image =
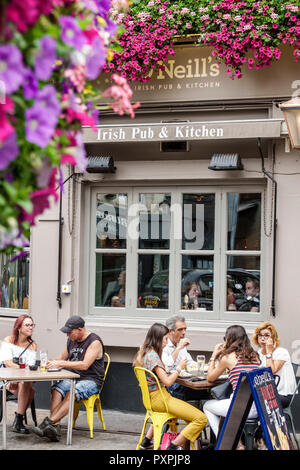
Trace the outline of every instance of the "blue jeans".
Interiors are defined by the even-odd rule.
[[[97,384],[92,380],[76,380],[75,391],[75,401],[85,400],[89,398],[90,396],[99,392],[99,388]],[[51,389],[56,390],[62,395],[63,399],[67,393],[70,389],[71,385],[71,381],[66,379],[59,381],[54,384]]]

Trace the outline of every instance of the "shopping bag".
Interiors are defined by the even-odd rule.
[[[161,450],[166,450],[169,445],[179,434],[178,432],[165,432],[163,435],[162,443],[161,446]]]

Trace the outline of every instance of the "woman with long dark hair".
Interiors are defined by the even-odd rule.
[[[224,339],[225,343],[216,345],[209,361],[209,366],[207,376],[207,380],[211,382],[216,381],[228,368],[229,372],[228,377],[234,393],[241,371],[250,371],[260,366],[260,360],[258,354],[252,347],[250,341],[244,328],[239,325],[232,325],[226,331]],[[207,417],[212,430],[216,437],[219,429],[220,417],[225,417],[229,408],[233,394],[233,392],[229,399],[217,400],[218,399],[208,400],[204,405],[203,410]],[[252,407],[250,411],[249,418],[257,416],[256,408]],[[241,442],[237,449],[243,449]]]
[[[3,342],[1,352],[3,355],[4,362],[6,367],[19,368],[18,364],[14,362],[13,358],[23,357],[26,364],[34,364],[36,359],[36,352],[37,348],[36,344],[32,339],[33,329],[35,325],[31,316],[24,314],[16,318],[11,335],[6,337]],[[30,405],[33,399],[35,393],[31,382],[18,383],[10,382],[6,389],[18,397],[17,410],[12,430],[19,433],[25,434],[29,434],[29,430],[24,426],[23,421],[26,410]]]
[[[144,343],[140,348],[133,364],[135,366],[143,367],[151,371],[157,376],[170,413],[179,418],[185,420],[188,424],[168,447],[167,450],[181,450],[188,440],[194,442],[198,437],[207,424],[207,420],[204,414],[200,410],[185,402],[171,396],[165,388],[168,387],[174,383],[178,376],[185,367],[187,360],[183,359],[178,365],[175,371],[167,373],[161,359],[163,349],[167,343],[169,331],[165,325],[158,323],[152,325],[147,334]],[[161,412],[165,412],[165,407],[158,387],[153,377],[146,373],[147,382],[150,394],[151,404],[154,411]]]

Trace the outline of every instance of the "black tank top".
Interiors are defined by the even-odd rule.
[[[94,333],[90,333],[84,341],[80,342],[76,341],[72,341],[69,337],[67,343],[68,356],[68,360],[73,361],[80,361],[84,360],[85,355],[86,351],[91,344],[96,340],[100,341],[103,351],[102,358],[94,361],[87,370],[75,370],[69,369],[72,371],[80,375],[80,380],[93,380],[99,387],[102,385],[104,378],[104,346],[102,341],[100,337]]]

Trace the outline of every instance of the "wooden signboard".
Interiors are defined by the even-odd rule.
[[[216,450],[234,450],[237,446],[252,405],[254,403],[256,407],[259,421],[262,428],[266,445],[269,450],[295,450],[290,436],[278,393],[273,374],[270,368],[259,368],[249,372],[241,373],[237,386],[216,445]]]

